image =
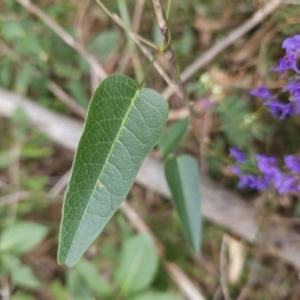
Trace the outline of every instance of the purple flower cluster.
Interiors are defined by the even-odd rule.
[[[236,160],[236,164],[231,166],[230,165],[231,169],[239,178],[238,188],[242,188],[247,187],[261,191],[269,188],[273,187],[277,190],[279,194],[291,193],[300,192],[300,157],[292,155],[288,155],[284,157],[285,171],[283,172],[278,166],[276,158],[268,155],[262,154],[256,156],[256,161],[257,167],[260,172],[260,175],[255,175],[242,172],[242,167],[246,162],[246,153],[237,148],[231,148],[230,151],[231,156]]]
[[[297,77],[287,85],[283,87],[283,90],[290,92],[291,96],[289,102],[285,103],[278,100],[276,96],[271,93],[272,92],[262,85],[256,90],[251,90],[250,95],[263,99],[262,100],[263,105],[268,107],[269,111],[272,115],[281,119],[284,119],[289,116],[295,115],[300,113],[300,81]],[[286,56],[279,60],[279,63],[277,67],[270,69],[277,72],[282,73],[290,69],[294,70],[296,73],[300,73],[300,35],[295,35],[295,36],[285,39],[281,47],[286,50]]]
[[[300,56],[300,35],[296,35],[288,38],[283,41],[282,47],[286,52],[286,56],[283,58],[279,60],[279,63],[277,67],[272,70],[274,70],[280,73],[282,73],[289,69],[293,69],[296,73],[300,73],[300,70],[298,64]]]
[[[235,164],[230,166],[233,173],[239,177],[238,188],[249,187],[260,191],[271,187],[277,190],[279,194],[292,193],[300,193],[300,157],[293,155],[288,155],[284,156],[282,165],[279,167],[278,160],[274,157],[263,154],[256,155],[256,164],[257,170],[256,174],[242,172],[249,167],[246,153],[237,148],[230,148],[230,156],[235,160]],[[292,70],[297,73],[288,84],[282,87],[283,91],[290,94],[288,101],[284,102],[280,101],[272,92],[263,85],[256,90],[252,90],[250,94],[261,99],[264,106],[268,107],[270,113],[274,116],[283,119],[289,116],[300,114],[300,76],[297,74],[300,74],[300,34],[295,36],[285,39],[282,46],[286,53],[285,57],[279,60],[279,65],[271,70],[281,73],[281,74],[288,70]]]

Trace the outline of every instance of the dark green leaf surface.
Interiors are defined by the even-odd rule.
[[[179,217],[185,234],[189,243],[195,252],[198,253],[200,249],[201,225],[200,200],[200,194],[199,190],[200,178],[196,160],[190,156],[186,155],[182,155],[171,159],[166,162],[165,169],[166,176],[172,195],[174,206]]]
[[[166,156],[171,153],[177,146],[185,132],[186,132],[189,121],[189,117],[184,119],[177,122],[169,128],[169,129],[160,139],[158,143],[158,146],[162,152],[164,157],[168,157]]]
[[[92,242],[99,234],[120,205],[128,193],[135,179],[142,162],[157,142],[166,124],[168,112],[167,102],[156,92],[149,89],[139,89],[133,80],[123,75],[112,75],[104,80],[97,89],[90,104],[84,130],[77,149],[72,169],[72,173],[65,197],[63,211],[58,258],[59,263],[65,263],[70,266],[74,265]]]

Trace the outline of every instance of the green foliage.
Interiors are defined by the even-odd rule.
[[[120,39],[120,35],[118,31],[111,29],[113,30],[106,30],[102,32],[101,32],[95,36],[88,46],[89,51],[92,53],[100,60],[98,61],[105,62],[109,57],[109,56],[117,50],[118,45],[117,41]]]
[[[147,292],[139,295],[133,298],[132,300],[169,300],[183,300],[183,298],[179,296],[169,293],[164,293],[152,291],[151,292]]]
[[[193,33],[191,29],[187,27],[183,30],[183,34],[181,38],[174,43],[175,45],[176,52],[180,55],[178,56],[186,56],[191,52],[194,42],[194,38]]]
[[[2,251],[17,254],[21,254],[28,251],[32,249],[43,240],[46,235],[48,231],[46,227],[42,225],[36,223],[26,222],[21,222],[12,227],[5,228],[2,232],[0,238],[0,251]]]
[[[0,259],[0,273],[5,271],[9,273],[15,285],[21,287],[28,289],[35,289],[40,287],[40,283],[30,268],[22,264],[18,256],[33,249],[35,247],[44,239],[48,231],[46,227],[35,223],[23,222],[15,225],[16,226],[5,228],[0,237],[0,250],[1,254]]]
[[[169,128],[167,132],[163,134],[159,141],[157,145],[162,152],[165,159],[176,147],[177,147],[187,129],[189,122],[189,117],[184,119],[177,122]]]
[[[260,122],[257,114],[251,113],[246,107],[246,103],[243,98],[229,97],[222,100],[221,104],[217,107],[217,111],[220,115],[223,128],[226,136],[231,145],[235,145],[242,148],[246,148],[251,147],[251,139],[254,137],[260,140],[264,140],[266,136],[270,131],[268,127]]]
[[[73,269],[68,273],[67,284],[69,289],[76,299],[91,299],[95,296],[107,299],[113,295],[113,290],[109,283],[101,276],[95,264],[86,260],[80,260],[74,269]],[[59,286],[57,283],[55,288],[57,293],[59,293]]]
[[[0,259],[2,267],[4,270],[8,271],[15,285],[21,287],[28,289],[36,289],[40,287],[40,283],[30,268],[26,266],[21,264],[20,260],[15,256],[8,254],[2,254]]]
[[[115,274],[115,279],[119,286],[121,290],[121,295],[129,295],[141,291],[150,285],[153,280],[157,270],[158,266],[158,257],[155,246],[151,237],[147,234],[141,234],[141,235],[133,237],[129,239],[125,242],[123,246],[121,258],[117,267]]]
[[[168,110],[166,101],[157,93],[149,89],[138,89],[134,81],[123,75],[114,75],[105,79],[97,89],[90,104],[84,130],[77,149],[72,170],[72,174],[65,197],[60,237],[60,243],[58,257],[59,262],[71,266],[75,264],[84,252],[98,235],[115,212],[131,188],[137,173],[144,159],[159,139],[167,120]]]
[[[165,172],[168,183],[171,190],[174,206],[181,222],[183,230],[189,243],[193,250],[197,253],[200,251],[201,231],[200,195],[199,190],[200,179],[197,161],[190,156],[186,155],[182,155],[166,161]]]

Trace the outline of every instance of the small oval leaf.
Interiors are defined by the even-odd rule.
[[[186,237],[193,250],[197,253],[200,251],[201,229],[200,195],[199,189],[200,179],[197,161],[192,157],[188,155],[182,155],[171,159],[166,162],[165,169],[166,178],[172,194],[174,206],[181,222],[182,227]]]
[[[161,95],[150,89],[139,89],[134,81],[123,75],[112,75],[102,81],[92,98],[84,128],[74,159],[71,176],[65,196],[63,210],[58,257],[59,263],[65,263],[69,266],[73,266],[103,229],[106,224],[118,208],[128,193],[136,177],[138,171],[143,161],[154,146],[161,135],[167,121],[168,107],[166,102]]]
[[[119,264],[117,267],[115,275],[115,279],[119,286],[121,290],[121,294],[126,296],[137,292],[141,291],[147,287],[153,280],[158,268],[158,255],[155,246],[151,237],[146,233],[132,237],[125,242],[122,250],[121,257]]]

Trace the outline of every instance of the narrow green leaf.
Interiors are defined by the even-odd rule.
[[[168,157],[166,156],[171,153],[177,146],[185,132],[186,132],[188,124],[189,124],[189,118],[184,119],[177,122],[169,128],[169,130],[164,134],[163,134],[158,143],[158,146],[162,152],[164,157]]]
[[[166,178],[172,194],[174,206],[181,222],[183,230],[189,243],[197,254],[200,250],[201,222],[200,203],[200,194],[199,190],[200,178],[196,160],[190,156],[186,155],[182,155],[171,159],[166,162],[165,169]]]
[[[142,235],[135,236],[129,239],[125,242],[122,250],[121,259],[118,266],[116,270],[115,278],[121,289],[121,294],[126,295],[140,291],[147,287],[152,281],[157,271],[158,265],[158,257],[155,246],[151,238],[148,234],[140,234]]]
[[[91,101],[83,132],[76,153],[72,169],[72,173],[65,197],[63,211],[58,258],[59,263],[65,263],[69,266],[74,265],[96,237],[100,234],[106,224],[118,208],[128,193],[134,181],[138,171],[143,161],[157,142],[166,124],[168,112],[167,102],[156,92],[149,89],[139,89],[133,80],[123,75],[112,75],[104,80],[97,89]]]

